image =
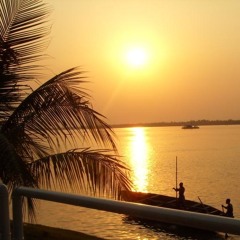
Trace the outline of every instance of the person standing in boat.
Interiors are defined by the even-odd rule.
[[[233,218],[234,217],[233,212],[233,205],[231,204],[231,200],[230,199],[226,199],[226,203],[227,205],[226,206],[222,205],[222,208],[225,209],[226,209],[226,213],[223,214],[228,217],[232,217]]]
[[[228,199],[226,199],[226,204],[227,204],[226,206],[222,205],[223,210],[226,209],[226,212],[223,214],[227,217],[231,217],[232,218],[234,217],[233,212],[233,204],[232,206],[231,201],[228,197]],[[228,234],[226,232],[225,234],[225,238],[228,238]]]
[[[184,192],[185,194],[185,189],[182,182],[179,184],[179,188],[172,188],[177,192],[179,192],[178,201],[178,206],[181,208],[185,208],[185,197]]]

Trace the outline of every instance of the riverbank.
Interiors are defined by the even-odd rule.
[[[223,125],[240,125],[240,120],[234,120],[230,119],[228,120],[196,120],[176,122],[162,122],[146,123],[142,123],[124,124],[112,124],[111,127],[114,128],[121,128],[140,127],[162,127],[181,126],[189,125],[198,126],[204,126]]]
[[[102,240],[104,239],[98,237],[82,233],[75,231],[58,228],[55,228],[37,224],[33,224],[25,223],[24,226],[24,239],[27,240],[43,240],[41,239],[48,240],[97,240]]]

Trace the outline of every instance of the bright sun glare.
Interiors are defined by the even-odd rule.
[[[128,65],[134,68],[142,67],[143,66],[147,63],[148,57],[148,55],[145,49],[144,48],[136,47],[135,48],[129,49],[126,53],[126,60]]]

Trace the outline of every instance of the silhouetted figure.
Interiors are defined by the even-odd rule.
[[[231,201],[230,199],[226,199],[226,204],[227,204],[226,206],[222,205],[222,208],[227,210],[226,211],[224,214],[226,217],[232,217],[232,218],[234,217],[233,212],[233,204],[232,206]],[[225,238],[229,237],[228,236],[227,232],[225,235]]]
[[[178,207],[182,208],[181,207],[185,208],[185,197],[184,192],[185,194],[185,189],[182,182],[179,184],[179,188],[172,188],[177,192],[179,192],[178,201]]]

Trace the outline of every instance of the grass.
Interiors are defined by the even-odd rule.
[[[55,228],[37,224],[34,224],[24,223],[24,240],[73,240],[81,240],[79,239],[88,240],[102,240],[104,239],[100,238],[90,235],[82,233],[75,231],[58,228]]]

